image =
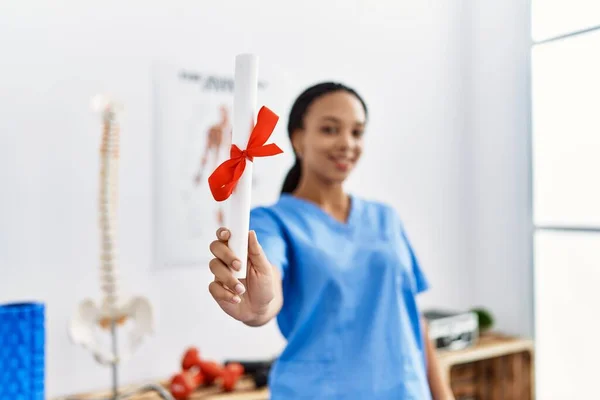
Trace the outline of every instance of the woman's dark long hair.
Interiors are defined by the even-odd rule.
[[[288,134],[291,140],[292,135],[296,130],[304,128],[304,118],[308,108],[315,100],[322,96],[333,92],[342,91],[348,92],[358,98],[362,105],[366,114],[368,110],[365,102],[355,90],[342,84],[333,82],[324,82],[310,87],[300,94],[294,103],[291,109],[288,121]],[[281,193],[292,193],[297,187],[300,181],[302,174],[301,162],[296,155],[295,162],[285,178]]]

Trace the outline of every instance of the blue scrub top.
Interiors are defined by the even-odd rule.
[[[339,222],[313,203],[284,193],[273,206],[254,208],[251,213],[250,224],[271,263],[282,271],[284,304],[277,318],[278,325],[288,344],[272,368],[269,385],[272,400],[318,399],[397,400],[431,400],[427,378],[424,342],[415,296],[429,286],[408,240],[400,218],[392,208],[384,204],[352,196],[349,217],[346,223]]]

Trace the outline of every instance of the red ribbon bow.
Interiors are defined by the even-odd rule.
[[[257,121],[250,135],[248,142],[247,149],[242,150],[234,144],[231,147],[230,154],[230,158],[217,167],[208,180],[210,189],[213,196],[216,201],[224,201],[231,195],[243,173],[246,165],[246,159],[253,161],[254,157],[264,157],[279,154],[283,152],[276,144],[272,144],[264,145],[272,133],[278,121],[279,117],[268,108],[263,106],[260,110],[257,117]]]

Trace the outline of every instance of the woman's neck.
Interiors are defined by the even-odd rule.
[[[326,184],[313,180],[302,179],[297,188],[292,194],[296,197],[312,202],[320,207],[335,218],[346,223],[350,208],[350,197],[345,193],[341,184]]]

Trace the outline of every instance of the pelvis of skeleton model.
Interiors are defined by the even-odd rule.
[[[92,299],[86,299],[80,303],[69,325],[69,336],[73,342],[89,350],[98,362],[107,365],[127,361],[143,341],[144,337],[153,333],[153,314],[151,305],[146,297],[135,297],[112,312],[105,306],[99,307]],[[110,341],[113,325],[112,321],[114,321],[115,334],[122,338],[125,332],[126,341],[118,340],[118,349],[113,349]]]
[[[107,365],[124,361],[131,357],[131,356],[143,341],[144,337],[153,333],[153,327],[152,308],[149,301],[144,297],[134,297],[124,305],[120,307],[113,313],[106,307],[99,307],[90,299],[86,299],[80,303],[72,319],[69,328],[69,335],[72,341],[88,349],[99,363]],[[107,340],[112,332],[112,321],[114,321],[115,329],[115,334],[122,338],[122,333],[127,333],[125,342],[119,341],[118,354],[114,353],[111,342]]]

